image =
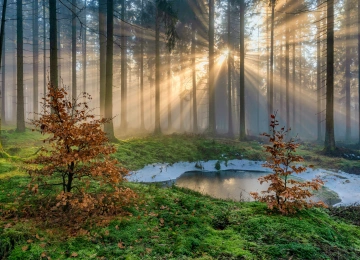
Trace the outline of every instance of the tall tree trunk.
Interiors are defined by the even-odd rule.
[[[168,117],[168,130],[171,130],[172,128],[172,108],[171,104],[172,100],[172,86],[171,67],[171,54],[169,51],[167,54],[167,87],[168,99],[167,103]]]
[[[299,41],[299,94],[298,98],[299,102],[299,120],[298,131],[299,133],[303,133],[302,122],[302,99],[303,95],[302,90],[302,41]],[[302,39],[302,30],[300,27],[300,39]]]
[[[228,18],[227,25],[227,35],[228,55],[227,59],[228,73],[228,77],[227,81],[228,88],[227,93],[228,91],[228,135],[231,139],[234,135],[233,131],[232,100],[232,65],[231,67],[232,61],[231,62],[232,56],[231,35],[231,2],[232,1],[228,0],[228,4],[227,17]]]
[[[113,33],[114,23],[113,19],[114,5],[113,0],[107,0],[107,24],[106,59],[106,81],[105,104],[105,118],[113,118],[113,78]],[[116,139],[114,133],[113,120],[109,123],[105,124],[104,129],[110,141],[115,141]]]
[[[350,69],[351,61],[351,52],[350,54],[351,48],[351,36],[350,25],[351,21],[350,20],[351,4],[349,0],[347,0],[346,23],[346,52],[345,71],[345,75],[346,81],[345,85],[346,105],[346,131],[345,140],[350,143],[351,135],[351,112],[350,108],[351,104],[350,81],[351,79]]]
[[[144,53],[144,29],[143,31],[144,23],[144,0],[142,0],[141,3],[141,26],[140,49],[140,89],[141,93],[140,100],[140,107],[141,111],[140,112],[140,126],[141,130],[144,130],[145,129],[144,118],[144,57],[143,59]]]
[[[285,24],[286,28],[286,41],[285,58],[285,62],[286,72],[285,70],[286,76],[285,74],[286,80],[286,93],[285,97],[286,101],[286,108],[285,106],[286,114],[286,123],[287,127],[290,127],[290,97],[289,93],[290,83],[290,74],[289,76],[290,68],[290,53],[289,38],[290,30],[289,32],[288,18],[288,14],[286,14],[286,20]]]
[[[5,72],[5,49],[6,51],[5,44],[5,22],[7,6],[7,0],[3,0],[2,16],[1,21],[0,42],[0,58],[2,74],[2,79],[1,100],[1,105],[0,107],[1,111],[0,124],[0,128],[1,130],[1,125],[5,123]],[[0,143],[0,147],[2,147],[1,144],[1,140]]]
[[[184,99],[183,95],[184,87],[183,81],[184,75],[184,70],[185,64],[184,66],[183,51],[183,42],[181,42],[179,48],[180,55],[179,53],[180,59],[180,71],[179,69],[180,79],[179,81],[180,85],[180,131],[184,131]]]
[[[37,119],[38,109],[38,70],[39,52],[38,54],[39,45],[38,36],[39,38],[38,25],[38,2],[39,1],[35,0],[33,2],[33,105],[34,119]]]
[[[317,140],[320,142],[322,139],[322,124],[321,120],[322,116],[321,105],[321,58],[321,25],[320,20],[321,16],[320,12],[317,17],[317,68]],[[318,0],[317,4],[320,5],[321,1],[322,0]]]
[[[121,127],[122,131],[126,131],[127,127],[127,57],[126,53],[127,49],[127,39],[125,35],[125,11],[126,9],[125,4],[125,0],[121,0]]]
[[[43,0],[43,21],[43,98],[47,97],[46,96],[47,85],[46,74],[47,76],[46,67],[46,16],[45,18],[46,12],[45,13],[46,9],[45,11],[46,6],[45,1],[47,0]]]
[[[196,72],[196,31],[195,26],[193,21],[192,26],[192,36],[191,47],[192,67],[192,98],[193,104],[192,102],[193,116],[193,133],[197,133],[198,131],[198,127],[197,108],[197,91]]]
[[[334,0],[328,0],[327,3],[327,69],[326,92],[326,121],[325,142],[324,147],[325,145],[325,151],[329,153],[334,152],[336,147],[335,147],[334,124],[334,74],[333,76],[334,70]]]
[[[16,131],[19,132],[25,132],[25,118],[24,114],[25,110],[24,105],[24,99],[23,76],[23,28],[22,5],[22,0],[17,0],[17,56],[17,126]]]
[[[76,29],[77,27],[76,22],[77,18],[76,11],[77,2],[76,0],[72,0],[72,99],[76,99],[77,97],[77,78],[76,65],[77,61],[76,56],[77,50]]]
[[[84,22],[83,41],[83,66],[82,64],[83,70],[83,92],[87,92],[87,83],[86,79],[87,75],[87,8],[87,0],[85,0],[84,5]]]
[[[104,118],[105,112],[105,104],[106,82],[106,40],[107,42],[106,35],[106,0],[99,0],[99,10],[98,8],[99,15],[99,37],[100,55],[100,59],[99,57],[100,62],[99,66],[100,74],[99,76],[100,80],[100,116]]]
[[[274,74],[274,27],[274,19],[275,13],[274,15],[275,7],[275,0],[271,0],[271,31],[270,42],[271,40],[270,47],[270,85],[269,92],[270,90],[269,97],[269,109],[271,114],[275,113],[274,112],[274,108],[273,104],[274,100],[273,95],[274,97],[274,89],[273,91],[274,85]]]
[[[49,9],[50,31],[50,81],[53,87],[57,88],[58,86],[58,67],[57,46],[57,21],[56,4],[57,0],[49,0]]]
[[[209,117],[208,128],[209,134],[214,135],[216,134],[216,127],[215,94],[215,87],[214,64],[214,7],[214,0],[209,0],[209,55],[209,87],[208,91],[209,97]]]
[[[160,119],[160,17],[158,7],[156,7],[155,29],[155,126],[154,133],[156,134],[160,134],[161,132]]]
[[[360,143],[360,69],[358,69],[358,139],[359,145]],[[360,0],[358,0],[358,67],[360,67]]]
[[[292,111],[292,127],[290,127],[294,130],[296,127],[296,96],[297,98],[296,91],[296,76],[295,78],[296,70],[296,42],[295,31],[294,29],[293,37],[292,50],[293,48],[292,53],[293,57],[292,58],[292,67],[293,65],[292,72],[292,88],[293,86],[292,93],[293,98]],[[292,131],[292,134],[295,134],[295,131]]]
[[[240,107],[240,140],[244,140],[246,139],[245,122],[245,47],[244,43],[245,27],[245,2],[244,0],[240,0],[240,91],[239,95]]]

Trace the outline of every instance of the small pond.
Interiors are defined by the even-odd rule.
[[[180,187],[187,188],[216,198],[227,199],[238,201],[254,201],[249,192],[260,192],[267,189],[269,184],[264,182],[261,186],[257,178],[270,174],[265,172],[229,170],[227,171],[207,172],[202,172],[196,171],[183,173],[180,177],[176,179],[175,184]],[[329,205],[333,205],[341,201],[336,193],[328,189],[324,188],[311,199],[315,201],[321,200]]]

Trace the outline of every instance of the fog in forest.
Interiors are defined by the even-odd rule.
[[[292,135],[297,135],[304,140],[325,140],[327,91],[329,79],[333,81],[334,128],[336,141],[359,142],[359,40],[359,21],[357,0],[322,1],[297,0],[263,1],[226,0],[216,1],[179,0],[175,1],[158,0],[154,1],[138,0],[129,1],[77,0],[46,1],[8,0],[6,5],[5,26],[1,65],[1,125],[18,125],[27,122],[43,109],[41,103],[52,75],[57,75],[58,86],[66,86],[70,95],[80,99],[82,91],[88,92],[94,98],[90,104],[97,116],[113,118],[113,129],[117,137],[139,135],[146,133],[207,133],[227,137],[256,136],[268,130],[270,114],[276,112],[281,126],[292,127]],[[334,36],[333,61],[334,70],[333,79],[328,74],[329,33],[332,29]],[[329,28],[329,5],[334,5],[333,27]]]

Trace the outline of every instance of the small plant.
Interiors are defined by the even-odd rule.
[[[221,168],[221,164],[219,160],[215,163],[215,168],[218,172]]]
[[[59,210],[65,212],[83,211],[93,214],[116,213],[127,201],[135,196],[131,190],[123,188],[119,185],[124,179],[128,172],[125,168],[121,167],[116,160],[111,160],[109,156],[115,152],[115,148],[109,144],[106,135],[101,129],[101,125],[107,123],[112,119],[96,119],[88,105],[87,101],[92,97],[84,92],[80,98],[87,100],[81,103],[76,99],[69,100],[68,94],[64,88],[56,88],[48,85],[48,95],[44,99],[43,110],[38,119],[30,121],[42,134],[50,136],[43,141],[50,143],[50,148],[43,148],[36,159],[29,161],[34,166],[27,169],[32,179],[29,189],[35,193],[41,193],[38,191],[56,190],[56,200],[49,203],[52,212]]]
[[[267,182],[271,182],[267,191],[261,191],[265,195],[260,195],[256,192],[252,192],[251,194],[253,198],[261,202],[266,202],[269,209],[276,209],[283,214],[292,214],[299,210],[316,206],[321,207],[326,207],[323,202],[313,202],[309,199],[312,195],[311,190],[318,190],[324,183],[319,179],[315,179],[311,181],[301,182],[290,178],[290,175],[294,173],[298,174],[307,170],[305,166],[297,166],[293,163],[304,161],[303,157],[295,154],[296,150],[300,145],[292,138],[288,141],[285,141],[286,136],[291,129],[286,130],[282,127],[280,131],[275,128],[279,125],[276,115],[271,115],[271,122],[270,126],[271,130],[270,134],[267,133],[261,134],[269,139],[270,145],[263,146],[270,155],[267,161],[263,166],[272,169],[273,173],[269,175],[259,178],[260,184]]]

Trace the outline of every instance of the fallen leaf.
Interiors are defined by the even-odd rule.
[[[152,249],[150,248],[146,248],[146,251],[149,255],[152,251]]]
[[[46,257],[47,256],[45,252],[42,252],[41,257]]]
[[[118,243],[118,247],[121,249],[124,249],[125,247],[121,241]]]
[[[29,239],[28,241],[27,239],[27,243],[33,243],[33,240]]]
[[[22,251],[27,251],[29,247],[27,245],[22,247]]]
[[[71,255],[71,257],[77,257],[79,255],[75,252],[74,251]]]
[[[42,243],[41,242],[40,247],[45,248],[46,244],[47,243]]]

